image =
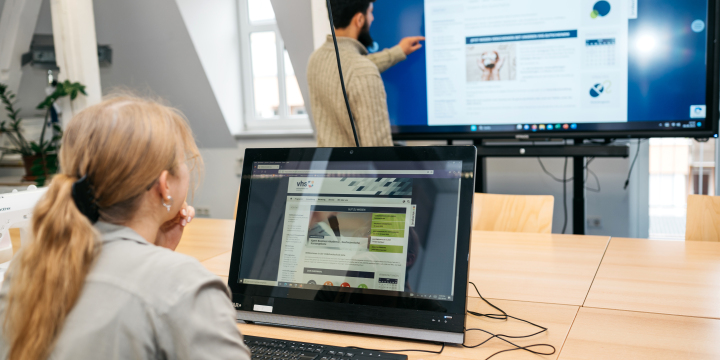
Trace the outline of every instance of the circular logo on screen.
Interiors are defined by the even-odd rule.
[[[358,288],[363,289],[368,289],[368,286],[365,284],[360,284],[358,287]]]
[[[350,288],[351,287],[349,283],[345,282],[341,284],[341,287],[348,288]]]
[[[599,84],[595,84],[590,90],[590,96],[594,98],[596,98],[600,96],[605,90],[604,86],[602,84],[598,83]]]
[[[691,28],[694,32],[699,33],[703,31],[705,29],[705,25],[704,21],[698,19],[698,20],[693,21],[691,25]]]
[[[609,2],[605,0],[601,0],[601,1],[596,2],[591,13],[591,18],[595,19],[599,17],[603,17],[607,16],[610,12],[611,10],[611,6]]]
[[[334,286],[332,282],[330,281],[328,281],[324,283],[324,286]]]
[[[308,285],[314,285],[318,284],[313,280],[310,280],[308,283]]]

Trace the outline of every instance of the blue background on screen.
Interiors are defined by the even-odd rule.
[[[638,18],[629,21],[629,38],[628,121],[641,121],[690,120],[690,106],[706,104],[706,64],[707,28],[699,33],[692,32],[691,25],[694,20],[701,19],[707,24],[707,0],[656,0],[651,2],[639,0]],[[428,125],[427,103],[426,51],[424,47],[406,60],[382,74],[388,96],[388,105],[392,126]],[[375,20],[371,29],[372,36],[382,49],[394,46],[405,36],[425,35],[424,20],[424,0],[377,0],[375,4]],[[650,33],[659,38],[658,46],[660,55],[648,60],[635,50],[633,45],[640,36]]]

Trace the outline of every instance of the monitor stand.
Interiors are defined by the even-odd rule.
[[[548,157],[573,158],[573,179],[585,179],[586,173],[585,165],[588,157],[625,158],[629,157],[629,146],[610,145],[610,141],[606,141],[607,145],[603,144],[586,144],[584,139],[575,139],[573,145],[568,145],[564,143],[549,143],[541,141],[503,142],[490,142],[486,140],[478,139],[473,141],[478,151],[478,162],[476,178],[476,193],[487,193],[487,178],[486,159],[490,157],[524,157],[528,158],[539,157]],[[572,217],[573,233],[577,235],[586,235],[586,216],[585,181],[573,181],[573,212]]]

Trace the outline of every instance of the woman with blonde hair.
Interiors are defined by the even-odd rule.
[[[61,172],[54,177],[45,196],[36,206],[32,220],[33,240],[14,257],[0,293],[0,359],[18,360],[111,359],[249,359],[250,355],[235,324],[235,314],[226,285],[193,258],[173,252],[180,240],[184,228],[194,217],[194,209],[186,204],[192,169],[199,170],[202,161],[188,124],[177,111],[154,102],[130,97],[116,97],[84,110],[68,123],[59,157]]]

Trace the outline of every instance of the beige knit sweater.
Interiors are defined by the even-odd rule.
[[[405,60],[406,56],[399,46],[369,55],[367,49],[357,40],[345,37],[337,38],[349,101],[356,123],[360,144],[364,147],[393,146],[392,142],[387,104],[387,97],[380,73],[385,71],[399,62]],[[318,147],[354,147],[355,143],[341,88],[332,36],[328,36],[328,41],[311,55],[308,68],[308,78],[312,113],[316,127]]]

